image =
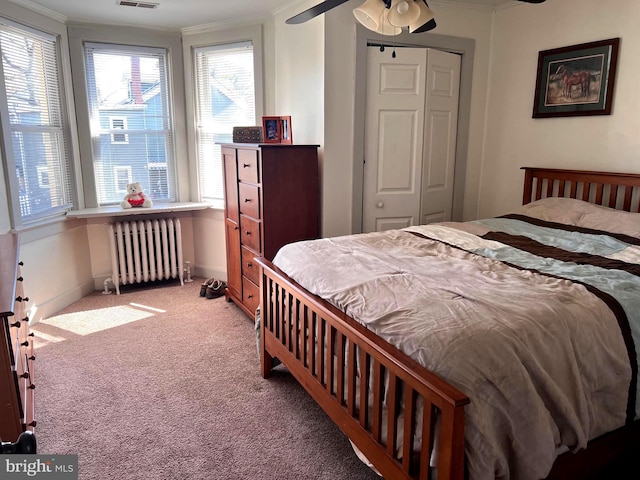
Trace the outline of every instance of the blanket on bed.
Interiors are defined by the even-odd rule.
[[[468,395],[471,400],[465,415],[465,447],[471,479],[534,479],[546,477],[559,451],[586,447],[587,441],[632,421],[640,409],[637,399],[637,359],[634,345],[640,345],[640,242],[639,238],[519,214],[467,223],[450,223],[411,227],[406,229],[317,240],[286,245],[277,255],[273,262],[307,290],[321,296]]]

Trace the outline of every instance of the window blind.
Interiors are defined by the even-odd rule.
[[[93,155],[93,159],[98,205],[105,206],[120,203],[126,193],[126,185],[131,182],[140,182],[146,194],[157,202],[175,202],[176,195],[174,137],[169,84],[167,74],[167,53],[165,49],[118,45],[87,43],[85,47],[86,76]]]
[[[201,200],[220,204],[223,199],[223,176],[221,149],[217,142],[232,142],[233,126],[255,126],[255,102],[254,61],[253,46],[249,41],[215,46],[195,48],[196,110],[196,137],[198,157],[199,186]]]
[[[13,223],[16,228],[41,221],[50,217],[62,215],[73,206],[72,178],[68,153],[65,112],[62,105],[57,37],[0,19],[0,49],[2,56],[2,74],[4,89],[0,109],[3,119],[2,131],[5,157],[9,174],[9,188]]]

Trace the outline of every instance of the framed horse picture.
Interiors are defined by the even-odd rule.
[[[539,52],[535,95],[533,110],[533,118],[598,115],[611,115],[616,68],[620,38],[613,38],[605,40],[542,51]]]

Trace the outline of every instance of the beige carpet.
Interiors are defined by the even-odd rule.
[[[118,296],[94,293],[34,327],[36,343],[36,407],[38,454],[78,454],[80,479],[332,479],[375,479],[380,478],[357,459],[345,437],[284,368],[278,367],[272,379],[264,380],[259,373],[259,364],[252,321],[224,297],[210,300],[199,296],[201,278],[190,284],[128,289]]]

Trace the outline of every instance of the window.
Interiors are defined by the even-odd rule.
[[[195,66],[197,118],[196,136],[201,199],[215,203],[223,201],[222,159],[220,146],[216,142],[232,142],[233,126],[248,126],[255,125],[254,55],[252,42],[195,48]]]
[[[127,130],[127,117],[109,117],[110,129],[113,130]],[[117,133],[113,132],[111,135],[111,143],[114,144],[119,143],[124,144],[128,143],[128,135],[125,133]]]
[[[157,202],[173,202],[176,198],[174,148],[172,117],[167,69],[167,53],[165,49],[106,44],[86,43],[84,48],[94,171],[98,206],[120,204],[128,182],[140,182],[147,194]]]
[[[132,171],[131,167],[127,166],[114,166],[115,191],[121,195],[127,193],[127,185],[133,182],[132,177]]]
[[[7,164],[7,172],[15,172],[15,176],[9,175],[8,181],[13,228],[17,228],[62,215],[73,207],[72,181],[68,152],[65,115],[62,102],[58,37],[5,20],[0,18],[0,49],[2,56],[0,71],[5,89],[0,94],[0,116],[2,120],[2,138],[4,158]]]

